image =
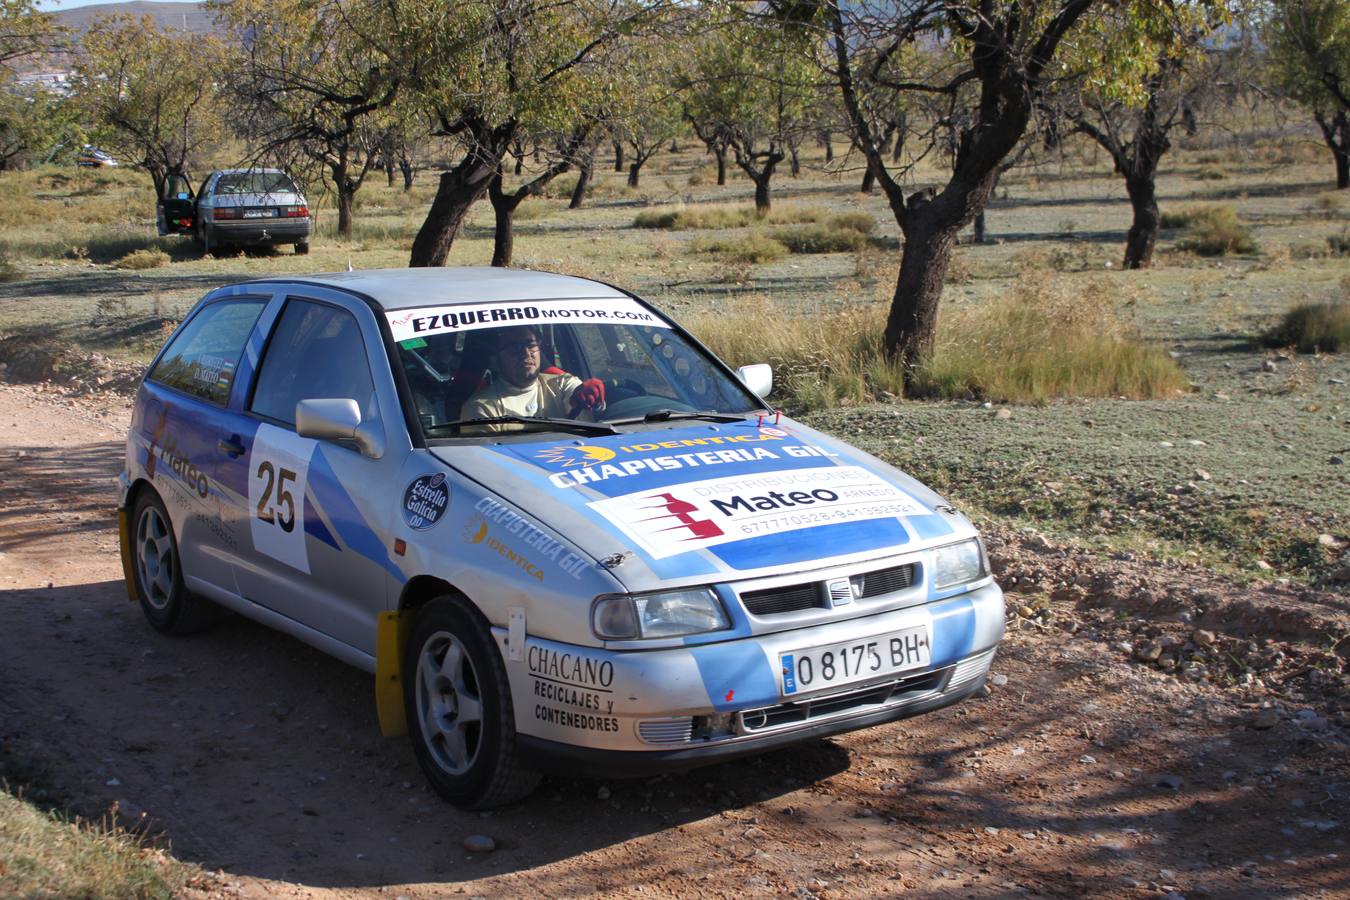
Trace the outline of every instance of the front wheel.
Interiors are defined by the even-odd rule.
[[[132,514],[135,589],[142,611],[152,626],[161,633],[177,635],[197,631],[214,623],[219,616],[219,608],[207,600],[192,594],[185,587],[179,554],[169,517],[160,498],[151,490],[145,489],[137,499]]]
[[[508,804],[527,796],[539,782],[538,774],[519,765],[513,709],[507,674],[487,623],[460,598],[440,597],[420,608],[404,659],[404,699],[414,750],[422,770],[436,791],[455,805],[478,810]]]

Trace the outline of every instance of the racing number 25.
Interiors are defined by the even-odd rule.
[[[288,483],[294,484],[297,476],[295,472],[284,467],[275,466],[270,460],[264,460],[259,463],[256,474],[259,479],[265,479],[266,484],[257,504],[257,518],[264,522],[277,525],[285,532],[289,533],[293,531],[295,524],[295,502],[292,492],[286,488]],[[272,502],[275,487],[275,503]],[[284,507],[285,515],[281,515]]]

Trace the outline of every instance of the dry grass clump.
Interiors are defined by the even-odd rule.
[[[1265,343],[1270,346],[1283,347],[1293,347],[1303,353],[1350,351],[1350,297],[1326,303],[1308,303],[1297,306],[1287,312],[1279,324],[1265,335]]]
[[[918,376],[918,395],[957,399],[974,397],[1004,402],[1040,403],[1066,397],[1168,398],[1189,385],[1182,371],[1163,351],[1142,343],[1135,329],[1117,317],[1107,284],[1080,285],[1042,273],[1038,278],[1022,280],[1010,295],[942,317],[933,362]],[[886,399],[903,393],[901,368],[887,359],[881,344],[887,310],[885,305],[845,306],[812,316],[786,315],[762,299],[742,302],[692,320],[690,329],[733,366],[766,361],[775,367],[776,393],[790,410],[800,411]],[[767,319],[776,322],[773,329],[758,327]]]
[[[724,305],[719,312],[700,315],[688,321],[689,329],[732,366],[766,362],[774,367],[775,394],[787,409],[797,412],[872,401],[886,391],[897,396],[904,390],[901,369],[885,360],[882,343],[886,307],[853,305],[823,310],[815,315],[787,315],[765,297],[736,300]],[[774,328],[763,328],[765,321],[774,321]]]
[[[1332,234],[1327,236],[1327,245],[1332,256],[1343,256],[1350,255],[1350,227],[1342,230],[1339,234]]]
[[[861,219],[867,219],[865,234],[876,224],[871,216],[865,213],[850,213],[832,216],[825,207],[782,206],[773,208],[762,217],[754,207],[715,205],[694,207],[679,207],[651,210],[639,213],[635,218],[633,227],[672,230],[703,230],[739,228],[759,224],[788,224],[832,222],[840,226],[862,230]]]
[[[788,254],[788,248],[779,241],[757,232],[752,232],[747,234],[728,238],[702,238],[695,241],[691,248],[696,252],[713,254],[728,262],[755,263],[771,262],[782,259]]]
[[[1196,171],[1194,176],[1197,180],[1206,181],[1211,181],[1226,180],[1228,175],[1225,169],[1220,165],[1213,163],[1203,165]]]
[[[93,823],[66,820],[55,813],[44,813],[6,791],[0,791],[0,858],[5,864],[0,873],[0,894],[16,897],[107,897],[130,898],[179,896],[193,872],[161,851],[147,846],[141,837],[109,822]]]
[[[1177,245],[1178,250],[1195,253],[1202,256],[1221,256],[1231,254],[1250,254],[1256,252],[1257,246],[1249,228],[1240,221],[1234,208],[1230,206],[1195,207],[1187,212],[1187,233]]]
[[[169,264],[170,258],[168,254],[161,250],[154,248],[145,248],[130,252],[118,259],[112,264],[114,268],[132,270],[143,270],[161,267]]]
[[[1041,402],[1068,397],[1126,397],[1137,399],[1168,397],[1189,386],[1184,373],[1166,353],[1141,341],[1136,328],[1119,318],[1110,282],[1082,282],[1043,274],[1019,279],[1012,291],[980,306],[963,308],[944,316],[933,361],[920,376],[920,393],[943,397],[973,396],[1000,402]]]

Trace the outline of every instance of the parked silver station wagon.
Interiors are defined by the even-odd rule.
[[[524,797],[544,770],[635,775],[691,767],[916,715],[958,702],[981,687],[1003,630],[1003,600],[971,522],[913,478],[836,439],[779,415],[763,402],[773,383],[768,365],[731,370],[661,312],[626,291],[579,278],[524,271],[467,268],[369,271],[258,281],[216,289],[201,300],[152,362],[135,401],[119,508],[127,588],[154,627],[169,634],[200,629],[222,606],[269,625],[374,674],[378,723],[388,736],[408,732],[427,779],[453,803],[483,808]]]
[[[206,253],[217,253],[224,249],[292,244],[297,254],[308,253],[313,222],[307,200],[290,176],[278,169],[254,168],[222,170],[210,173],[195,193],[187,176],[175,174],[167,177],[157,208],[157,226],[159,235],[184,234],[193,238]]]

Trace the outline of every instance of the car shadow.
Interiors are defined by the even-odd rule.
[[[152,631],[118,580],[33,590],[0,590],[0,612],[11,625],[0,638],[0,739],[7,748],[7,768],[42,772],[40,791],[51,804],[94,818],[116,803],[122,823],[165,837],[178,856],[233,874],[335,887],[460,881],[530,869],[756,803],[821,781],[849,768],[849,753],[829,740],[680,774],[628,781],[549,778],[525,801],[486,814],[450,807],[427,787],[406,738],[381,738],[375,717],[373,678],[286,636],[236,615],[195,637],[169,638]],[[460,846],[470,834],[488,834],[498,846],[490,856],[470,856]]]

